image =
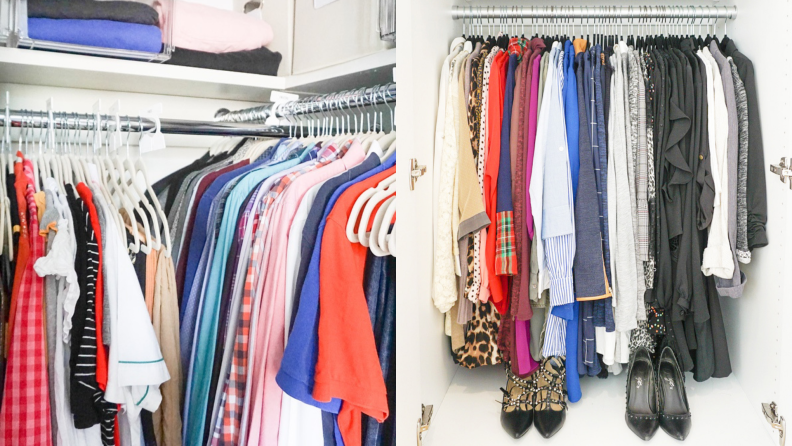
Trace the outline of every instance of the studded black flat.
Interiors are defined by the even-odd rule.
[[[507,366],[507,389],[501,388],[503,395],[501,415],[500,418],[503,429],[512,437],[516,439],[522,437],[530,428],[533,423],[534,417],[534,399],[536,391],[535,383],[532,377],[524,380],[513,374]]]

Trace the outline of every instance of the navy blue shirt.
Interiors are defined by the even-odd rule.
[[[322,185],[317,193],[303,229],[301,248],[301,261],[296,280],[293,307],[290,325],[290,333],[293,328],[299,305],[301,293],[318,233],[318,229],[328,202],[338,187],[379,166],[381,162],[378,156],[368,156],[362,163],[336,176],[329,179]]]

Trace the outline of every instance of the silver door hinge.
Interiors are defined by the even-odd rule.
[[[433,405],[422,405],[422,416],[418,419],[417,426],[417,445],[422,446],[422,434],[429,429],[431,421],[433,410]]]
[[[771,173],[779,175],[782,182],[787,183],[787,178],[792,177],[792,159],[783,156],[778,164],[771,164],[770,169]],[[789,182],[790,189],[792,189],[792,181]]]
[[[426,173],[426,166],[418,165],[417,159],[411,157],[410,164],[411,162],[410,171],[410,191],[414,190],[414,186],[417,180]]]
[[[784,417],[779,415],[777,408],[777,404],[774,402],[768,403],[762,403],[762,410],[765,417],[772,427],[774,429],[779,430],[779,446],[785,446],[785,433],[786,425]]]

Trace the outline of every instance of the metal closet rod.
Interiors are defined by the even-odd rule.
[[[481,19],[622,19],[679,19],[683,18],[696,19],[735,19],[737,15],[737,6],[664,6],[656,5],[654,6],[454,6],[452,12],[453,19],[468,19],[472,20]]]
[[[221,122],[248,122],[265,121],[269,116],[283,117],[310,114],[323,114],[327,112],[349,109],[353,110],[359,107],[396,102],[396,83],[390,83],[385,85],[327,94],[307,97],[299,100],[280,103],[270,103],[260,106],[229,112],[225,110],[220,110],[214,120]]]
[[[270,137],[281,137],[288,136],[289,132],[287,126],[257,125],[242,125],[230,123],[220,123],[209,121],[200,121],[169,119],[161,118],[160,123],[160,129],[163,134],[171,134],[211,136]],[[112,115],[101,115],[99,131],[119,130],[123,132],[141,132],[155,130],[155,121],[142,117],[132,116],[119,116],[120,125],[116,130],[116,117]],[[97,131],[94,115],[63,112],[53,112],[52,128],[57,130],[76,131]],[[8,113],[11,127],[45,129],[50,128],[50,121],[46,111],[12,110]],[[0,125],[5,126],[6,122],[6,115],[0,110]]]

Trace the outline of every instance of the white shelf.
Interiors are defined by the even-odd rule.
[[[284,77],[249,74],[88,56],[22,49],[0,48],[0,81],[10,83],[169,95],[193,97],[266,102],[271,90],[284,90],[312,92],[336,91],[325,90],[328,86],[345,85],[362,75],[383,76],[390,70],[384,68],[395,64],[396,56],[395,49],[390,50],[308,73]]]
[[[635,446],[648,444],[630,431],[624,420],[626,372],[603,380],[595,377],[581,379],[583,397],[578,403],[570,404],[563,429],[546,441],[533,425],[523,438],[516,440],[506,434],[500,426],[500,415],[502,394],[499,388],[506,385],[505,372],[499,365],[472,370],[459,369],[440,406],[435,407],[430,429],[424,436],[426,446],[454,445],[458,446],[536,444],[561,445],[604,445]],[[759,407],[752,407],[735,376],[696,383],[689,373],[685,384],[692,414],[692,430],[684,443],[675,440],[659,429],[650,443],[654,446],[689,444],[694,446],[715,445],[721,446],[768,445],[773,444],[762,424]]]

